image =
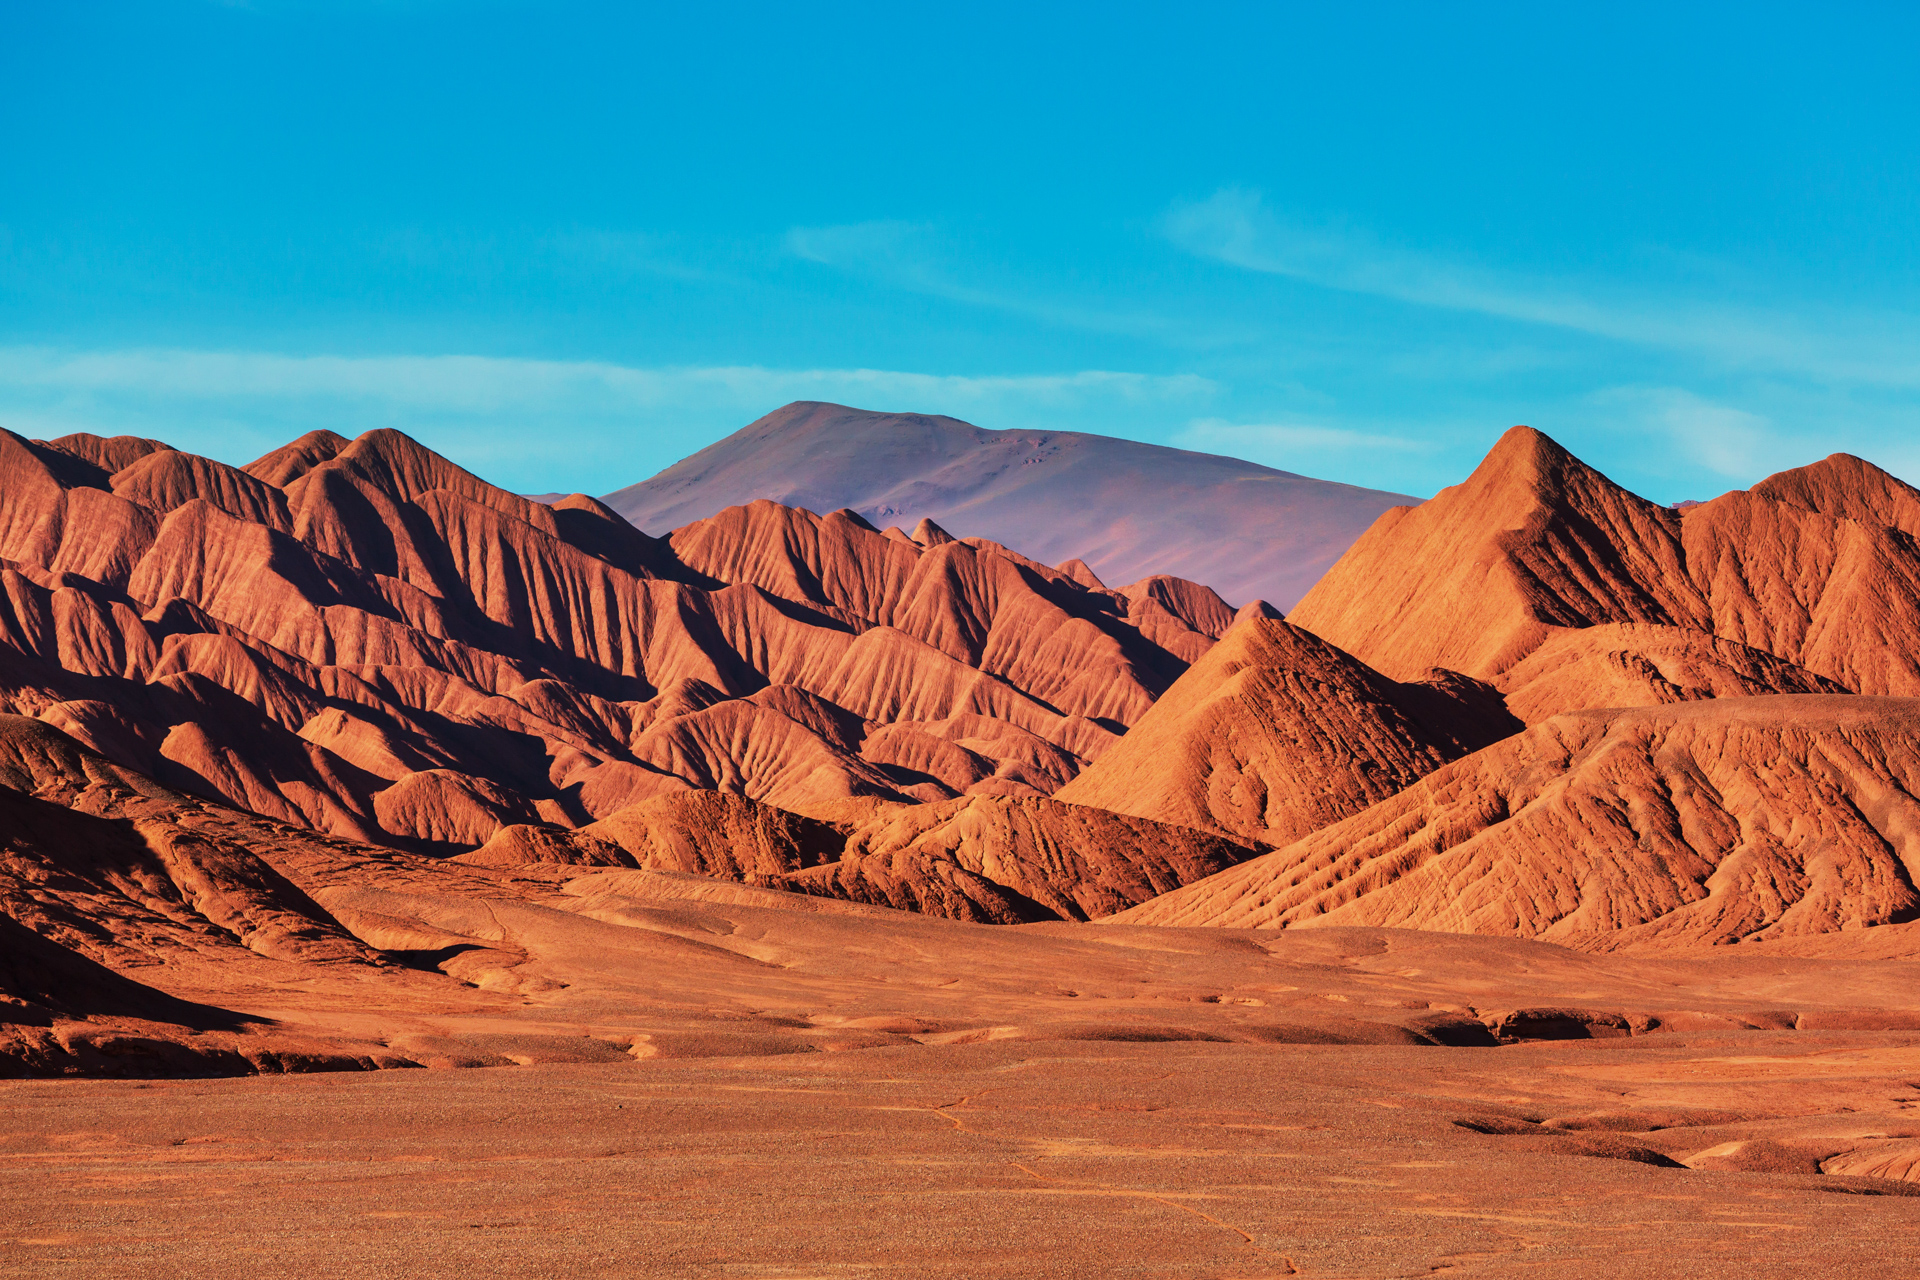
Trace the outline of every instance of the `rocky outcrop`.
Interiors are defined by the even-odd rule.
[[[1587,949],[1734,943],[1856,930],[1920,917],[1920,700],[1787,695],[1699,701],[1658,708],[1582,712],[1559,716],[1431,774],[1394,797],[1273,853],[1159,898],[1120,917],[1129,923],[1266,928],[1372,925],[1545,939]]]
[[[1520,727],[1501,711],[1497,695],[1466,680],[1406,686],[1386,679],[1328,643],[1284,621],[1251,610],[1154,705],[1128,735],[1057,793],[1058,799],[1279,846],[1362,810],[1444,764]]]
[[[577,827],[650,795],[711,788],[791,807],[848,797],[931,801],[968,793],[1043,796],[1085,768],[1215,641],[1226,606],[1200,585],[1158,578],[1130,594],[1094,587],[991,543],[957,541],[931,527],[891,540],[856,517],[752,503],[656,540],[580,494],[546,506],[497,489],[394,431],[353,439],[318,431],[238,470],[142,439],[74,437],[47,445],[0,433],[0,710],[48,716],[129,767],[278,820],[407,848],[477,847],[501,827],[534,821]]]
[[[1620,685],[1619,665],[1596,651],[1585,674],[1568,674],[1564,696],[1551,696],[1536,672],[1514,670],[1544,648],[1560,647],[1547,664],[1578,665],[1570,648],[1604,641],[1565,642],[1564,632],[1611,626],[1650,646],[1627,681],[1666,701],[1660,680],[1683,688],[1789,692],[1823,688],[1870,694],[1920,696],[1920,493],[1859,459],[1841,454],[1680,512],[1656,506],[1626,492],[1537,432],[1520,426],[1508,433],[1467,481],[1418,506],[1385,513],[1288,617],[1399,680],[1438,665],[1520,691],[1530,718],[1591,704],[1597,686]],[[1677,661],[1704,681],[1691,684],[1649,674]],[[1735,648],[1676,638],[1676,630],[1713,638]]]

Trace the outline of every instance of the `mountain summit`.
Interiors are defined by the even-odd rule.
[[[654,536],[760,498],[824,513],[848,507],[881,529],[930,519],[957,536],[987,537],[1050,565],[1079,559],[1106,583],[1122,584],[1159,573],[1205,583],[1238,605],[1260,597],[1289,609],[1383,511],[1418,501],[1408,496],[1323,481],[1235,459],[1083,433],[988,430],[945,416],[879,413],[819,402],[796,401],[648,479],[604,497],[608,505]]]

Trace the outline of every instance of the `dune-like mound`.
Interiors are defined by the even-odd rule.
[[[1206,583],[1241,603],[1262,597],[1290,606],[1383,510],[1412,500],[1402,495],[1321,481],[1235,459],[1081,433],[988,430],[942,416],[871,412],[814,401],[784,407],[650,478],[605,497],[607,504],[657,536],[758,499],[819,511],[847,508],[879,527],[911,529],[922,520],[1014,547],[1047,563],[1077,564],[1087,584],[1125,583],[1163,574]]]
[[[1727,944],[1857,930],[1920,918],[1913,868],[1920,865],[1920,700],[1783,694],[1559,716],[1436,771],[1392,798],[1289,846],[1123,914],[1126,923],[1282,928],[1364,924],[1545,939],[1590,950],[1649,945]]]
[[[1460,679],[1402,685],[1386,678],[1309,632],[1251,608],[1098,762],[1056,793],[1063,800],[1281,846],[1364,809],[1444,764],[1521,727],[1503,713],[1494,691]]]
[[[1005,923],[1041,920],[1084,920],[1112,914],[1251,858],[1258,850],[1244,843],[1185,828],[1038,797],[971,796],[942,803],[886,809],[853,830],[838,861],[775,881],[780,887],[963,919]]]
[[[574,832],[519,826],[504,827],[484,846],[455,859],[467,865],[506,868],[544,864],[627,867],[646,871],[691,873],[771,888],[988,924],[1090,919],[1112,914],[1256,856],[1255,846],[1201,831],[1038,797],[971,796],[935,803],[820,807],[826,821],[716,791],[688,791],[643,801]]]
[[[755,883],[839,858],[846,842],[846,829],[725,792],[686,790],[639,802],[573,832],[528,825],[505,826],[480,847],[454,859],[464,864],[505,868],[540,863],[586,866],[619,866],[654,871],[679,872]]]

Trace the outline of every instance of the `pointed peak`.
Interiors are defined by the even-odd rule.
[[[1165,574],[1155,574],[1119,589],[1121,594],[1140,607],[1152,602],[1193,630],[1218,640],[1235,621],[1235,611],[1217,592],[1203,584]]]
[[[1488,472],[1544,477],[1561,471],[1570,463],[1582,466],[1574,456],[1545,433],[1524,425],[1517,425],[1506,431],[1489,451],[1475,472],[1475,476]]]
[[[384,427],[364,433],[323,466],[339,469],[354,475],[402,501],[413,502],[432,490],[444,490],[553,532],[552,517],[546,507],[491,484],[403,432]]]
[[[1571,502],[1582,507],[1595,501],[1623,501],[1637,509],[1671,512],[1634,495],[1579,458],[1543,432],[1518,425],[1506,431],[1464,483],[1442,491],[1435,499],[1449,494],[1496,520],[1513,517],[1518,510],[1507,503],[1540,503],[1555,507]]]
[[[31,483],[50,484],[62,489],[86,487],[108,489],[108,473],[93,462],[43,441],[28,439],[0,428],[0,474],[6,475],[9,486],[24,486]]]
[[[609,507],[593,497],[579,493],[573,493],[547,504],[557,510],[578,510],[585,511],[622,524],[628,523]]]
[[[841,520],[852,524],[862,529],[877,534],[881,531],[858,512],[850,508],[843,507],[830,513],[826,518]]]
[[[1106,585],[1083,559],[1075,558],[1059,566],[1060,571],[1076,583],[1091,590],[1107,590]]]
[[[929,517],[923,517],[916,525],[911,535],[912,540],[923,547],[931,547],[958,541]]]
[[[366,432],[357,437],[345,448],[340,451],[341,457],[352,458],[379,459],[390,462],[442,464],[451,467],[457,465],[402,431],[390,428],[378,428]]]
[[[1257,599],[1243,606],[1235,613],[1232,626],[1237,628],[1243,623],[1258,619],[1276,620],[1284,621],[1284,615],[1265,600]]]

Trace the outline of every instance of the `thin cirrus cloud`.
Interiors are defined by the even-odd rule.
[[[1570,284],[1497,272],[1388,246],[1365,234],[1305,226],[1274,213],[1257,194],[1229,188],[1201,202],[1176,205],[1163,219],[1163,231],[1175,246],[1195,256],[1257,272],[1296,279],[1322,287],[1579,332],[1605,339],[1708,357],[1728,367],[1763,370],[1833,381],[1903,388],[1920,386],[1920,322],[1904,314],[1818,316],[1813,322],[1796,316],[1678,297],[1638,296],[1616,291],[1609,297]]]
[[[1211,346],[1246,340],[1248,333],[1213,322],[1199,323],[1190,318],[1162,315],[1136,307],[1066,302],[1011,289],[983,288],[960,281],[948,264],[953,255],[943,244],[938,230],[929,224],[885,220],[833,226],[791,228],[784,237],[784,247],[792,256],[864,278],[881,286],[1038,320],[1045,325],[1094,333],[1152,338],[1183,346]]]
[[[1166,443],[1178,448],[1241,458],[1288,471],[1375,488],[1412,492],[1425,488],[1424,474],[1447,445],[1437,440],[1308,422],[1239,423],[1214,416],[1192,419]]]
[[[1627,386],[1604,389],[1588,398],[1597,420],[1617,438],[1651,441],[1671,472],[1676,459],[1692,463],[1703,475],[1746,485],[1768,474],[1809,464],[1836,450],[1857,453],[1909,483],[1920,479],[1920,443],[1912,432],[1912,415],[1900,407],[1814,399],[1783,390],[1778,404],[1766,412],[1724,403],[1679,386]]]
[[[1328,451],[1385,450],[1408,453],[1432,453],[1439,447],[1435,443],[1410,437],[1371,433],[1354,429],[1295,423],[1267,423],[1239,424],[1217,418],[1204,418],[1191,421],[1174,439],[1176,446],[1258,460],[1260,455],[1302,450]]]
[[[1090,421],[1200,409],[1220,390],[1206,377],[1090,369],[1050,375],[971,376],[874,369],[784,369],[755,366],[659,367],[462,355],[364,357],[167,349],[79,352],[35,347],[0,348],[0,426],[42,438],[77,432],[147,435],[236,463],[320,426],[350,436],[374,427],[395,426],[502,483],[518,487],[603,491],[643,478],[788,401],[818,398],[875,408],[978,416],[1008,425],[1042,425],[1083,417]],[[542,439],[545,448],[530,452],[528,439]]]

